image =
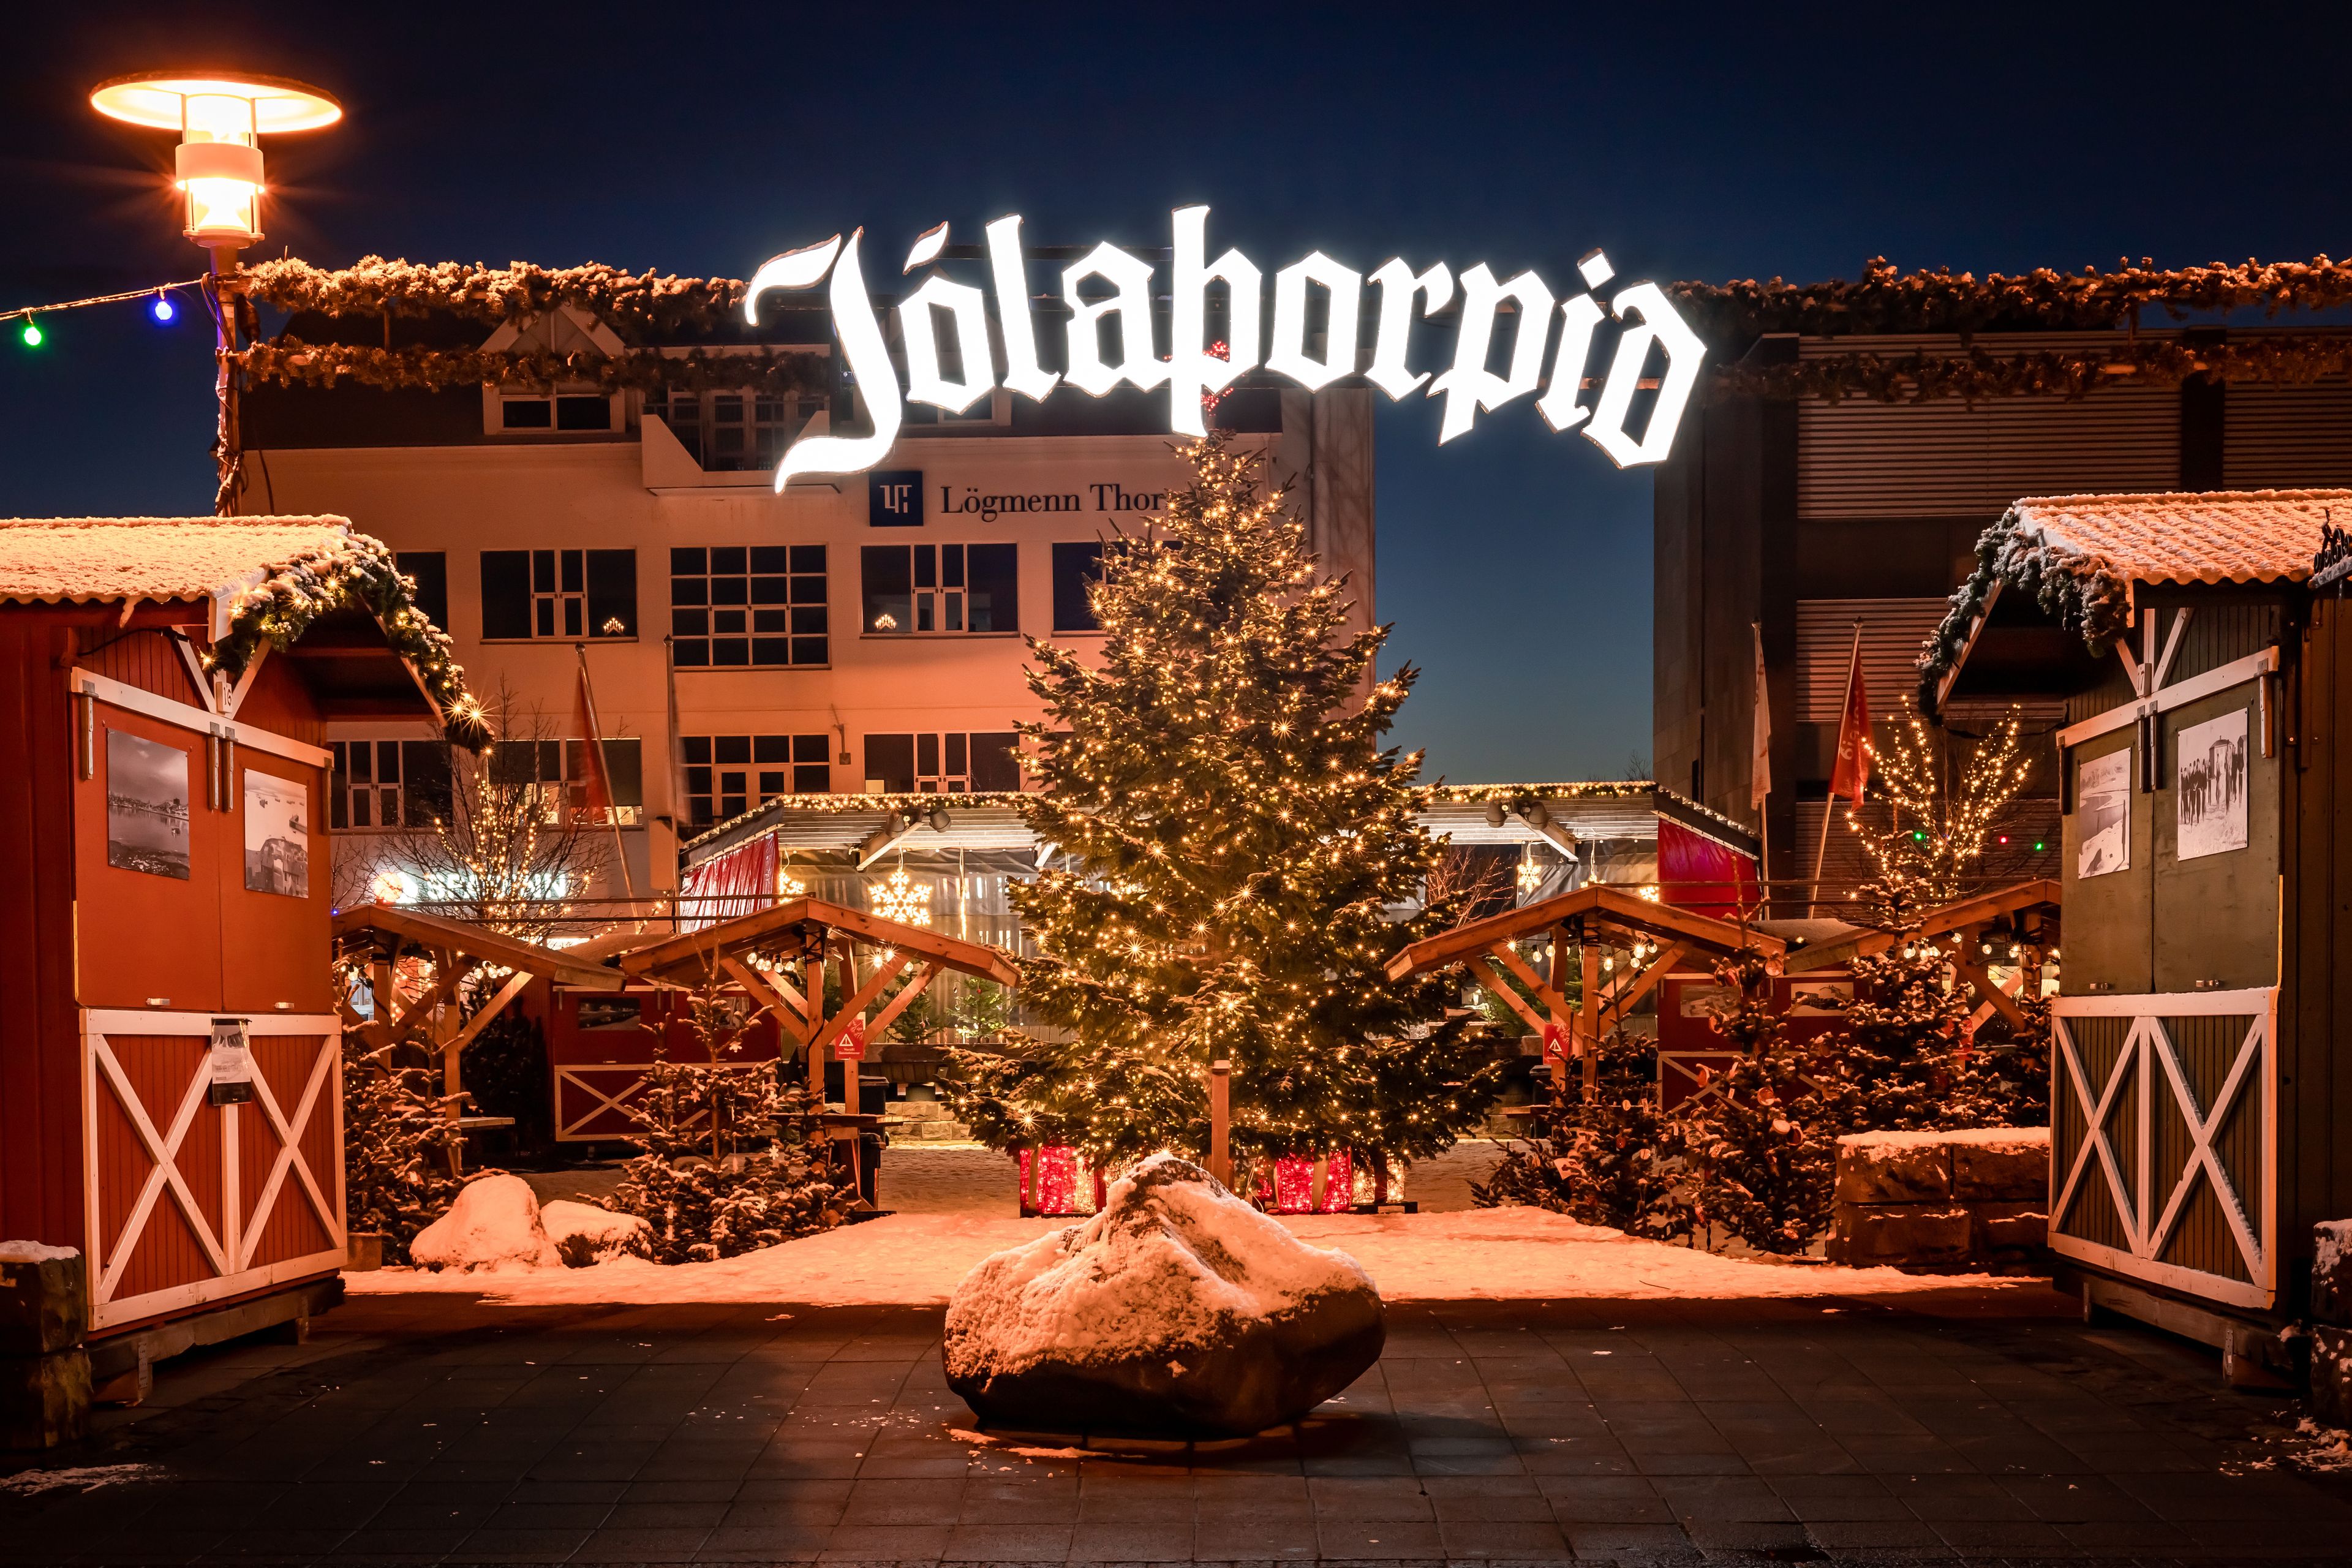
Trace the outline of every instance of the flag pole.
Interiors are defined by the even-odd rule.
[[[1838,767],[1833,758],[1831,790],[1824,802],[1824,814],[1812,871],[1808,909],[1809,919],[1817,913],[1821,882],[1835,801]],[[1847,725],[1852,717],[1854,684],[1860,676],[1859,663],[1863,626],[1858,619],[1854,624],[1848,678],[1843,698],[1837,751],[1839,758],[1844,754]]]
[[[582,696],[590,731],[588,742],[594,749],[594,764],[615,847],[615,853],[627,899],[634,904],[635,893],[616,806],[612,798],[611,775],[599,719],[593,694],[593,686],[585,657],[586,643],[575,644],[582,685]]]

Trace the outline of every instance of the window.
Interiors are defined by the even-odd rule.
[[[485,551],[481,556],[484,640],[541,638],[597,639],[635,637],[637,629],[635,551],[622,550]]]
[[[688,816],[698,827],[726,819],[785,795],[827,793],[832,787],[828,734],[807,735],[719,736],[684,737],[682,742]]]
[[[1014,544],[919,544],[862,546],[863,632],[872,634],[1013,633],[1018,630],[1017,557]]]
[[[448,627],[446,557],[445,552],[400,552],[395,554],[396,570],[414,581],[413,599],[418,609],[426,615],[436,626],[445,629]]]
[[[899,793],[1011,792],[1020,789],[1016,735],[1012,732],[870,734],[864,737],[867,792]]]
[[[793,545],[674,548],[670,552],[671,631],[676,662],[680,668],[803,666],[824,666],[829,661],[825,545]]]
[[[612,409],[610,396],[598,394],[565,394],[553,396],[502,395],[500,399],[501,428],[507,431],[542,431],[546,430],[609,432],[612,427]]]
[[[645,394],[644,414],[661,419],[706,471],[772,468],[803,426],[826,405],[819,393],[783,397],[757,392],[698,392],[658,387]]]
[[[569,814],[587,811],[589,742],[579,740],[507,740],[491,751],[491,782],[496,787],[527,789],[537,798],[543,821],[560,822]],[[607,738],[603,745],[613,798],[613,821],[625,827],[643,824],[642,743],[635,738]]]
[[[1053,628],[1057,632],[1088,632],[1101,629],[1086,598],[1088,588],[1101,580],[1103,546],[1100,541],[1077,542],[1055,542],[1051,546],[1053,607]]]
[[[336,829],[428,828],[451,810],[451,768],[446,743],[438,742],[360,740],[331,742],[330,828]]]

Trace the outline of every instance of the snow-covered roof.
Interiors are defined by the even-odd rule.
[[[195,599],[243,589],[310,552],[331,554],[344,548],[353,531],[349,520],[334,516],[0,519],[0,601],[84,602]]]
[[[2073,496],[2022,499],[2013,504],[2007,521],[2020,537],[2058,551],[2099,560],[2116,576],[2134,582],[2207,583],[2297,580],[2308,575],[2324,521],[2352,520],[2352,489]]]
[[[1931,713],[2000,589],[2021,591],[2095,649],[2119,637],[2130,625],[2137,584],[2297,582],[2309,577],[2325,523],[2352,521],[2352,489],[2060,496],[2021,499],[1978,540],[1974,572],[1950,597],[1949,609],[1925,644],[1918,663],[1920,708]]]

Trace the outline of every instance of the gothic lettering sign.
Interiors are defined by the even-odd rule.
[[[824,285],[836,334],[872,423],[869,435],[803,437],[784,452],[774,475],[780,491],[795,477],[864,473],[886,458],[898,436],[907,402],[962,413],[999,387],[1041,401],[1064,381],[1096,397],[1120,386],[1166,394],[1172,434],[1204,435],[1204,407],[1244,373],[1260,369],[1312,391],[1357,374],[1395,401],[1417,391],[1444,399],[1439,443],[1467,434],[1477,416],[1529,395],[1553,432],[1580,431],[1622,468],[1664,461],[1701,369],[1705,345],[1654,282],[1635,282],[1597,298],[1615,270],[1598,250],[1577,264],[1582,287],[1560,297],[1530,268],[1501,280],[1481,261],[1457,275],[1443,261],[1420,269],[1394,258],[1366,276],[1318,251],[1276,273],[1270,331],[1265,320],[1263,272],[1234,248],[1208,258],[1206,205],[1174,211],[1168,353],[1158,352],[1152,265],[1105,241],[1062,270],[1064,370],[1045,371],[1017,215],[985,226],[988,290],[934,271],[896,308],[907,369],[901,381],[865,278],[861,229],[770,258],[751,277],[743,307],[753,323],[765,294]],[[1451,360],[1418,371],[1408,363],[1412,324],[1458,303]],[[941,258],[950,227],[942,222],[916,239],[901,271],[912,275]],[[1229,318],[1220,339],[1209,341],[1210,288],[1226,288]],[[1616,338],[1604,369],[1592,368],[1600,331],[1613,321]],[[1318,347],[1309,331],[1310,289],[1323,300],[1325,326]],[[1359,347],[1368,302],[1374,328],[1368,363]],[[1003,354],[1001,380],[988,319],[992,303]],[[1635,393],[1655,389],[1646,419],[1636,419]],[[1504,370],[1491,368],[1507,342]]]

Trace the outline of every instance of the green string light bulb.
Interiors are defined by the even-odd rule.
[[[35,319],[27,317],[21,331],[21,340],[27,348],[39,348],[45,341],[45,335]]]

